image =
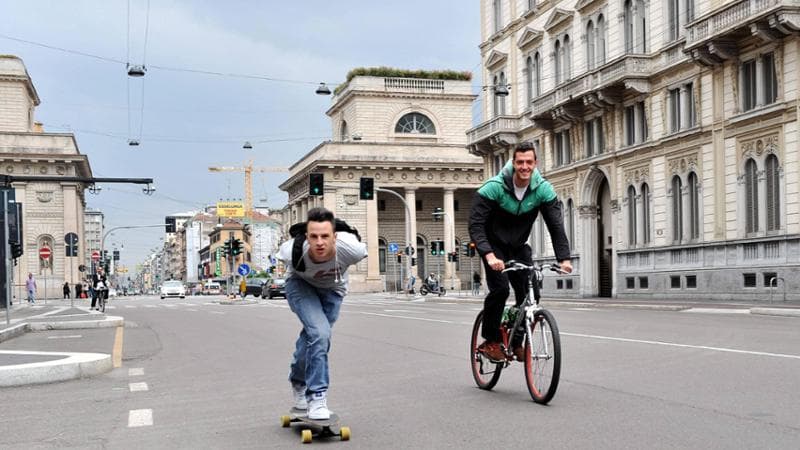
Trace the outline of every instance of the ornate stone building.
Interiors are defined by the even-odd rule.
[[[369,257],[350,270],[351,291],[393,290],[404,285],[407,256],[402,256],[400,263],[392,250],[404,251],[408,234],[414,253],[413,273],[417,276],[432,272],[440,273],[448,288],[459,288],[470,280],[470,260],[462,255],[457,263],[448,262],[446,254],[458,250],[461,243],[468,243],[467,222],[472,196],[485,178],[481,159],[466,152],[464,131],[470,128],[472,95],[469,81],[409,78],[358,76],[350,80],[334,97],[327,115],[332,119],[333,139],[320,144],[290,168],[290,178],[279,187],[289,194],[289,205],[284,211],[285,231],[293,223],[304,220],[308,210],[316,206],[324,206],[357,228],[368,245]],[[397,194],[375,191],[375,200],[359,200],[359,180],[362,176],[373,178],[375,187],[392,191]],[[309,175],[313,172],[324,173],[324,196],[309,196]],[[444,240],[445,255],[430,255],[429,248],[432,240]],[[441,207],[443,220],[439,221],[431,214]],[[406,222],[406,208],[401,198],[407,203],[411,219]],[[476,258],[473,270],[480,270]]]
[[[484,122],[468,132],[471,153],[484,157],[490,174],[509,156],[510,144],[531,139],[539,148],[540,169],[554,185],[565,205],[565,219],[577,269],[573,277],[548,277],[545,287],[554,295],[764,300],[800,297],[800,217],[797,131],[799,4],[789,0],[696,1],[692,0],[579,0],[561,1],[481,0],[483,77],[485,85],[510,87],[510,96],[497,98],[490,87],[482,98]],[[530,240],[540,260],[553,255],[545,231],[538,224]]]
[[[73,284],[82,277],[77,267],[86,263],[84,256],[85,236],[84,231],[85,183],[71,181],[13,182],[16,201],[23,203],[23,237],[24,253],[13,270],[14,296],[23,298],[24,282],[29,272],[36,275],[40,298],[44,296],[45,281],[49,297],[61,297],[61,287],[65,280]],[[0,168],[3,174],[15,176],[70,177],[92,178],[88,157],[80,153],[73,134],[61,133],[45,133],[34,120],[34,110],[40,100],[22,60],[14,56],[0,55]],[[79,257],[66,257],[64,236],[71,232],[79,236]],[[48,259],[39,259],[38,248],[49,247],[53,252]]]

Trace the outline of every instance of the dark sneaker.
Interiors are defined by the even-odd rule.
[[[513,348],[513,353],[516,359],[521,362],[524,361],[525,355],[525,351],[524,347],[520,346]]]
[[[502,361],[506,360],[506,356],[500,344],[496,342],[486,341],[480,345],[477,350],[486,356],[491,360],[496,361]]]

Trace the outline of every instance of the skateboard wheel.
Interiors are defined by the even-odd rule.
[[[283,427],[289,427],[290,425],[291,420],[290,416],[286,415],[282,415],[280,419],[282,428]]]
[[[307,429],[303,429],[301,433],[301,437],[302,443],[311,443],[312,441],[312,434],[311,430]]]
[[[340,432],[340,436],[342,441],[347,441],[350,439],[351,433],[349,427],[343,426],[345,427],[341,427]]]

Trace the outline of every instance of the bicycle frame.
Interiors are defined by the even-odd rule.
[[[542,308],[540,305],[541,291],[541,284],[543,280],[543,276],[542,272],[549,269],[558,272],[561,268],[557,265],[549,264],[545,264],[541,266],[533,265],[529,266],[520,262],[512,261],[508,261],[508,266],[504,271],[513,271],[524,270],[528,271],[527,282],[528,293],[519,307],[519,311],[511,329],[507,336],[503,336],[505,341],[506,353],[510,356],[512,350],[510,345],[519,329],[523,319],[526,326],[522,329],[525,337],[528,341],[530,348],[533,349],[533,337],[531,331],[531,325],[534,320],[535,313]],[[549,356],[549,349],[545,347],[545,354]],[[545,346],[547,345],[547,340],[543,339]],[[538,354],[531,357],[538,358]]]

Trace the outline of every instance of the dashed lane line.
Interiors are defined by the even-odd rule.
[[[128,376],[143,376],[144,374],[144,368],[129,368],[128,372]]]
[[[147,391],[149,390],[148,386],[146,382],[137,382],[135,383],[129,383],[129,388],[130,392],[142,392]]]
[[[67,335],[63,336],[49,336],[48,339],[75,339],[82,338],[82,335]]]
[[[123,339],[124,327],[118,326],[116,330],[113,348],[112,355],[112,362],[114,368],[118,368],[122,366],[122,353]]]
[[[153,426],[153,413],[152,409],[140,409],[138,410],[130,410],[129,412],[128,427],[134,427]]]

